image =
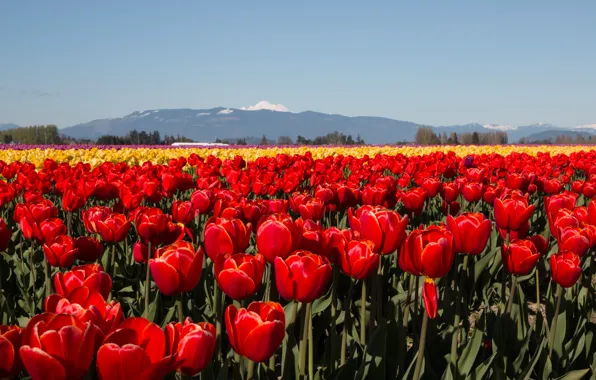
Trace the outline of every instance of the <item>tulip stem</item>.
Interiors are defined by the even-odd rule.
[[[67,232],[68,236],[72,237],[72,212],[69,211],[67,214]]]
[[[116,245],[117,244],[113,243],[111,249],[110,265],[108,274],[109,274],[111,278],[113,278],[115,270],[115,265],[116,249]]]
[[[35,269],[33,258],[34,248],[32,247],[30,253],[28,257],[30,273],[29,272],[30,282],[32,287],[31,302],[31,316],[35,316],[36,303],[35,299],[37,294],[36,290],[36,286]],[[22,255],[22,251],[23,239],[21,233],[21,239],[20,244],[21,248],[21,257]]]
[[[517,286],[517,280],[518,282],[517,276],[512,275],[512,280],[511,284],[509,300],[508,299],[507,313],[511,319],[511,317],[513,301],[515,294],[515,290]]]
[[[266,287],[264,296],[264,300],[265,302],[269,302],[270,301],[271,285],[271,276],[272,266],[268,263],[267,266],[265,276],[265,281]]]
[[[366,312],[367,290],[367,280],[363,278],[362,283],[361,303],[360,318],[360,342],[364,347],[366,340]]]
[[[179,293],[177,296],[176,305],[177,303],[177,310],[178,318],[179,322],[183,323],[184,321],[184,314],[183,301],[184,297],[183,293]]]
[[[254,375],[253,377],[254,372],[255,362],[249,359],[247,359],[248,363],[247,370],[247,375],[246,379],[249,380],[253,379]]]
[[[221,337],[222,329],[221,318],[222,314],[221,309],[221,296],[219,287],[216,280],[214,278],[214,296],[215,310],[214,312],[216,320],[216,359],[218,366],[221,361],[222,355],[222,350]]]
[[[329,367],[332,373],[335,369],[336,356],[337,350],[337,341],[338,337],[337,330],[337,321],[336,323],[337,315],[337,290],[339,275],[339,271],[336,264],[335,266],[334,264],[333,269],[332,279],[331,292],[332,301],[331,299],[331,324],[332,324],[330,332],[330,360]]]
[[[45,284],[45,294],[46,298],[50,296],[52,292],[51,285],[50,269],[48,261],[44,259],[44,264]]]
[[[549,342],[549,358],[553,359],[552,358],[552,353],[554,342],[556,332],[558,316],[559,312],[562,295],[563,289],[560,285],[557,285],[556,298],[556,304],[555,311],[552,324],[551,325],[550,335]]]
[[[403,314],[402,319],[402,329],[403,333],[401,333],[400,338],[400,343],[398,348],[399,368],[399,373],[401,374],[405,373],[405,364],[404,360],[407,347],[406,337],[407,333],[408,324],[409,320],[410,306],[414,284],[414,276],[408,273],[404,273],[404,281],[409,276],[409,287],[407,293],[405,305]]]
[[[305,306],[302,317],[302,331],[300,344],[299,349],[299,362],[300,378],[305,380],[306,374],[306,360],[308,337],[308,330],[311,308],[311,303],[307,303]]]
[[[540,289],[540,275],[539,266],[536,266],[535,275],[536,296],[536,320],[535,318],[536,324],[538,320],[538,316],[542,314],[541,310]]]
[[[344,326],[342,334],[342,338],[340,358],[340,367],[344,365],[346,361],[347,341],[347,337],[348,331],[350,327],[350,317],[351,299],[353,294],[354,286],[354,281],[350,278],[350,285],[349,289],[348,294],[344,302]]]
[[[312,303],[309,303],[308,318],[307,320],[308,324],[308,371],[310,380],[314,380],[314,344],[313,340],[312,321]]]
[[[427,327],[428,323],[428,312],[424,312],[424,314],[421,328],[421,332],[418,350],[418,354],[413,379],[416,380],[420,379],[420,378],[424,356],[426,336]]]
[[[148,257],[146,267],[146,275],[145,280],[144,299],[145,305],[144,311],[143,313],[145,318],[149,319],[149,313],[150,285],[150,268],[149,261],[151,257],[151,243],[149,240],[148,245]]]
[[[467,274],[467,269],[469,257],[468,255],[464,255],[462,269],[459,279],[459,285],[457,293],[456,304],[456,311],[454,321],[454,330],[452,335],[451,348],[451,354],[450,358],[453,369],[457,369],[457,355],[458,341],[460,326],[460,315],[462,312],[462,302],[465,285]]]

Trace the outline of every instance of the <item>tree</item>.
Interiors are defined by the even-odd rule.
[[[237,140],[236,144],[239,145],[247,145],[247,142],[245,138],[241,138]]]
[[[298,135],[296,141],[297,144],[300,145],[309,145],[311,143],[310,140],[307,139],[300,135]]]
[[[355,143],[355,142],[352,137],[353,136],[349,135],[348,136],[346,140],[346,144],[349,145],[354,145]]]
[[[440,145],[440,140],[431,127],[422,126],[418,128],[415,139],[416,144],[423,145]]]
[[[280,145],[293,145],[294,143],[291,137],[287,136],[279,136],[277,139],[277,144]]]
[[[268,141],[265,135],[264,134],[261,138],[259,145],[268,145]]]
[[[447,135],[445,131],[444,130],[441,136],[441,143],[442,145],[446,145],[448,143],[448,139]]]
[[[473,145],[477,145],[480,144],[480,138],[478,132],[474,131],[472,134],[472,138],[471,140]]]
[[[358,133],[356,140],[356,144],[359,145],[364,145],[365,143],[365,142]]]

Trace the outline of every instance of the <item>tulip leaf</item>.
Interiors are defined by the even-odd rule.
[[[457,365],[457,370],[460,376],[467,376],[474,365],[477,356],[481,348],[484,335],[484,319],[482,315],[478,319],[471,338],[468,342],[458,360]]]
[[[569,372],[566,374],[562,376],[555,379],[556,380],[579,380],[583,378],[590,370],[591,369],[583,369],[581,370],[576,370]]]
[[[331,290],[329,290],[326,295],[317,299],[313,301],[312,306],[312,316],[317,315],[325,311],[331,304]]]
[[[384,323],[379,325],[370,338],[367,344],[366,344],[360,367],[356,375],[355,379],[366,379],[370,378],[375,379],[382,379],[386,378],[385,371],[386,339],[387,341],[387,325]]]

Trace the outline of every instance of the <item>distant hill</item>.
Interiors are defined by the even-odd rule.
[[[550,140],[554,141],[557,137],[564,136],[569,137],[573,139],[577,139],[579,137],[589,138],[590,137],[596,137],[596,135],[592,134],[588,132],[581,132],[569,130],[548,130],[550,131],[545,131],[537,133],[532,134],[524,138],[529,142]]]
[[[9,123],[0,123],[0,130],[5,130],[19,128],[20,126],[15,124]]]

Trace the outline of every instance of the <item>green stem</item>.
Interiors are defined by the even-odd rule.
[[[511,316],[513,301],[515,294],[515,290],[517,286],[517,282],[518,280],[517,276],[512,275],[512,279],[510,292],[510,296],[508,301],[507,312],[507,313],[511,319]]]
[[[308,371],[310,380],[314,380],[314,344],[313,340],[312,321],[312,305],[313,304],[309,303],[309,311],[308,309],[309,317],[307,320],[308,324]]]
[[[308,337],[308,327],[309,323],[308,320],[310,319],[311,303],[305,305],[302,317],[301,338],[299,349],[299,364],[300,378],[305,380],[306,374],[306,361]]]
[[[183,293],[179,293],[177,296],[177,300],[176,300],[178,319],[180,323],[183,323],[184,321],[184,314],[183,301],[184,297]]]
[[[72,212],[69,211],[67,214],[67,232],[68,236],[72,237]]]
[[[560,285],[557,285],[556,298],[556,303],[555,312],[551,326],[549,342],[549,358],[553,359],[552,358],[552,353],[554,342],[556,332],[558,316],[559,312],[562,295],[563,289]]]
[[[343,366],[346,362],[347,340],[348,331],[350,328],[350,317],[351,299],[353,294],[354,286],[354,282],[350,277],[350,285],[349,289],[348,294],[344,302],[344,326],[342,334],[342,338],[340,358],[340,366]]]
[[[35,266],[33,260],[34,247],[32,247],[28,257],[29,267],[30,271],[29,275],[30,279],[30,283],[32,287],[31,302],[31,316],[36,314],[36,289]],[[21,234],[21,256],[22,254],[22,250],[23,240]]]
[[[292,312],[291,319],[289,323],[286,327],[286,331],[288,335],[291,333],[290,325],[294,330],[294,327],[296,319],[298,306],[299,303],[297,301],[293,301]],[[283,344],[282,347],[282,358],[285,358],[287,354],[288,344]],[[285,360],[282,360],[282,369],[281,373],[284,374],[285,372]]]
[[[255,362],[247,358],[248,364],[247,371],[247,375],[246,379],[249,380],[253,379],[254,375],[253,376],[254,372]]]
[[[149,319],[149,315],[150,293],[150,283],[151,279],[150,274],[150,267],[149,262],[151,254],[151,242],[148,242],[148,258],[146,266],[146,275],[145,280],[144,299],[145,306],[143,314],[145,318]]]
[[[45,285],[45,294],[46,298],[50,296],[52,292],[51,286],[50,267],[48,262],[44,258],[44,265]]]
[[[398,350],[398,359],[399,361],[398,366],[399,370],[399,374],[405,373],[405,357],[407,346],[406,338],[409,319],[411,296],[413,291],[414,283],[414,276],[408,273],[404,273],[404,282],[407,276],[409,279],[409,287],[407,293],[405,305],[402,318],[402,329],[403,333],[400,333],[400,340]]]
[[[221,340],[222,328],[221,317],[222,313],[221,308],[221,293],[218,285],[216,280],[214,280],[214,298],[215,306],[216,328],[216,359],[217,363],[221,363],[222,353],[222,344]]]
[[[457,369],[457,360],[458,352],[457,354],[459,332],[460,316],[462,312],[462,305],[463,293],[465,288],[465,284],[467,275],[467,269],[469,257],[468,255],[464,255],[463,261],[462,270],[460,274],[459,283],[456,302],[456,312],[454,320],[454,329],[452,337],[451,346],[451,362],[453,369]]]
[[[266,287],[265,292],[264,299],[265,303],[270,301],[271,291],[271,273],[272,267],[268,262],[267,265],[265,273],[265,281]]]
[[[360,313],[360,343],[365,346],[366,338],[366,313],[367,287],[366,285],[368,280],[364,279],[362,281],[361,308]]]
[[[335,369],[335,365],[337,353],[338,334],[337,333],[337,321],[336,323],[337,315],[337,291],[339,276],[339,271],[337,265],[333,265],[333,269],[331,291],[331,295],[332,299],[331,304],[331,325],[332,323],[330,334],[330,359],[329,368],[332,373]]]
[[[541,316],[542,315],[541,310],[540,289],[540,275],[539,266],[536,267],[535,275],[536,295],[536,321],[534,322],[538,323],[539,315]]]
[[[414,375],[413,379],[416,380],[420,379],[420,375],[421,373],[424,356],[426,336],[427,327],[428,323],[428,314],[425,310],[424,314],[421,328],[420,343],[419,341],[418,354],[415,369]]]
[[[505,312],[506,286],[506,272],[505,263],[502,263],[502,266],[501,271],[502,269],[501,278],[501,310],[501,314]],[[505,242],[503,243],[506,247],[509,243],[509,231],[507,231]]]

